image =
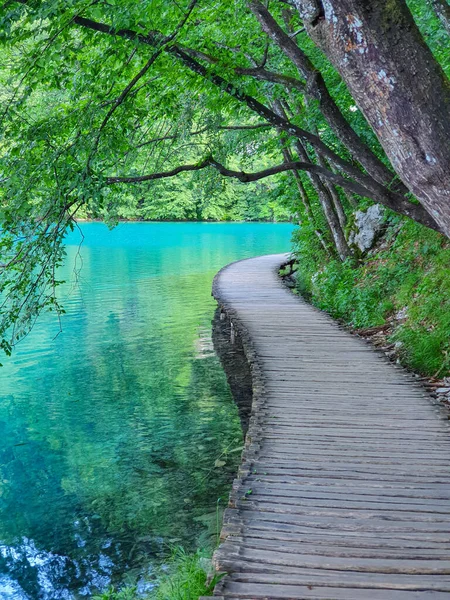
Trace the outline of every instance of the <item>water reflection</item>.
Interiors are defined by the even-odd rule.
[[[213,344],[217,355],[220,359],[234,400],[237,406],[242,430],[245,437],[248,429],[253,397],[251,369],[246,357],[245,352],[241,338],[233,327],[231,321],[221,309],[217,308],[214,315],[212,333]]]
[[[290,227],[281,225],[128,224],[110,232],[99,223],[84,226],[86,238],[82,251],[83,267],[79,277],[73,269],[78,240],[69,239],[67,264],[63,276],[68,282],[63,291],[67,312],[63,320],[63,333],[53,340],[59,324],[49,316],[43,319],[0,373],[0,599],[52,600],[85,597],[115,581],[138,578],[145,572],[151,585],[153,566],[162,560],[171,544],[193,545],[209,534],[207,524],[215,520],[216,498],[226,496],[237,465],[242,438],[238,413],[221,367],[212,347],[210,331],[214,304],[209,294],[213,275],[223,264],[248,255],[288,249]]]

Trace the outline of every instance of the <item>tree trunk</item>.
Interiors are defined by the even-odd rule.
[[[249,0],[249,7],[259,22],[263,30],[280,48],[295,65],[301,75],[306,80],[305,95],[318,101],[322,114],[335,134],[350,152],[355,160],[359,162],[374,179],[383,184],[391,184],[394,174],[372,151],[357,134],[345,117],[330,94],[321,73],[313,64],[308,57],[290,36],[281,28],[265,6],[258,0]],[[407,191],[399,181],[399,187],[395,190],[403,194]]]
[[[307,219],[314,229],[314,232],[327,255],[333,256],[329,246],[326,241],[323,234],[318,227],[310,204],[308,196],[298,171],[292,170],[291,172],[299,192],[299,195],[303,205]],[[283,157],[286,162],[292,162],[293,160],[290,150],[284,144],[281,139]]]
[[[348,245],[342,228],[334,209],[332,197],[320,178],[320,177],[312,173],[307,174],[318,195],[319,201],[322,207],[334,241],[338,254],[342,261],[346,260],[347,258],[351,257],[351,251]],[[300,159],[310,162],[308,155],[300,140],[295,140],[295,147]]]
[[[335,211],[342,229],[345,233],[345,229],[347,222],[347,218],[336,186],[335,186],[330,182],[325,180],[321,180],[327,189],[329,194],[332,199]],[[320,153],[316,153],[317,159],[318,164],[325,168],[330,169],[330,166],[324,158]]]
[[[307,193],[305,189],[299,173],[297,170],[292,170],[291,173],[296,183],[300,198],[304,208],[307,219],[314,228],[315,234],[326,253],[331,257],[334,253],[335,247],[333,248],[328,244],[323,234],[317,225],[316,221]],[[283,138],[284,131],[279,130],[281,148],[284,161],[288,163],[293,161],[293,156],[287,140]],[[280,99],[274,101],[273,109],[278,114],[285,115]],[[330,234],[331,232],[331,228],[329,228]]]
[[[341,260],[344,261],[351,256],[351,251],[348,245],[342,228],[333,206],[333,200],[328,189],[324,184],[319,176],[308,171],[307,175],[317,193],[320,204],[322,208],[334,242],[336,249]],[[311,162],[307,152],[300,140],[295,140],[295,148],[300,159],[306,162]],[[286,114],[280,101],[278,99],[274,101],[274,112],[282,118],[286,120]]]
[[[330,196],[332,199],[334,208],[340,224],[342,230],[344,231],[347,223],[347,218],[344,211],[339,194],[336,187],[328,182],[322,181],[328,191]]]
[[[426,45],[405,3],[401,0],[380,0],[374,3],[363,0],[294,0],[309,35],[334,64],[347,84],[355,100],[376,133],[391,163],[403,181],[449,237],[450,231],[450,85],[443,72]]]

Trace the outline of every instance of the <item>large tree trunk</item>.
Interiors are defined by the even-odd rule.
[[[249,6],[261,25],[263,30],[293,62],[306,82],[305,93],[308,97],[315,99],[319,103],[320,111],[336,135],[348,149],[355,160],[359,162],[375,180],[384,184],[389,184],[394,176],[390,170],[372,151],[357,134],[346,119],[330,94],[320,71],[316,69],[308,57],[296,43],[278,24],[266,7],[258,0],[249,0]],[[396,191],[403,193],[407,191],[399,181],[400,185]]]
[[[363,0],[295,0],[296,4],[309,35],[334,64],[347,84],[355,100],[376,133],[388,157],[399,176],[448,236],[450,236],[450,85],[443,72],[423,40],[408,8],[402,0],[380,0],[374,3]]]

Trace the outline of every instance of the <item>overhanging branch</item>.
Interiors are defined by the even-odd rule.
[[[164,51],[170,54],[179,60],[190,70],[240,102],[246,104],[248,108],[257,114],[273,126],[284,131],[289,135],[309,143],[320,153],[327,158],[347,176],[355,180],[354,182],[334,173],[329,178],[343,187],[381,203],[399,213],[407,216],[431,228],[439,230],[435,222],[422,206],[413,204],[406,199],[403,195],[393,192],[370,176],[360,171],[357,167],[343,159],[329,148],[319,137],[299,127],[288,120],[280,117],[274,112],[255,98],[246,94],[234,85],[204,66],[188,54],[177,44],[164,45],[167,38],[158,31],[152,31],[145,35],[129,29],[116,30],[112,27],[77,15],[72,21],[76,24],[101,33],[124,38],[129,40],[159,48],[163,47]],[[308,166],[312,171],[327,177],[326,173],[319,173],[317,165]],[[239,178],[252,174],[231,175]],[[336,182],[336,177],[340,178],[341,183]],[[364,191],[356,191],[355,185],[359,189]],[[270,175],[281,170],[264,175]]]
[[[394,211],[399,212],[398,207],[384,197],[378,197],[370,190],[359,183],[350,180],[321,166],[311,163],[299,161],[284,162],[260,171],[251,173],[229,169],[210,156],[195,164],[181,165],[171,170],[139,176],[111,177],[106,178],[106,184],[111,185],[123,183],[132,184],[140,183],[173,177],[183,172],[199,171],[208,167],[213,167],[223,176],[234,178],[244,183],[254,182],[287,171],[306,171],[323,177],[337,185],[361,196],[366,197],[382,204]],[[403,214],[428,227],[438,230],[438,226],[424,210],[421,206],[410,203],[405,200],[405,205]]]
[[[263,170],[255,172],[248,172],[233,170],[226,167],[211,157],[209,157],[196,164],[181,165],[171,170],[139,176],[111,177],[106,178],[106,184],[111,185],[121,183],[140,183],[160,179],[173,177],[183,172],[198,171],[208,167],[212,167],[219,171],[223,176],[235,178],[244,183],[253,182],[283,172],[293,170],[309,171],[333,180],[341,186],[349,186],[356,193],[370,197],[370,192],[364,187],[318,165],[300,161],[285,162]]]
[[[197,74],[240,102],[246,104],[248,108],[263,118],[273,126],[291,135],[309,143],[319,152],[330,160],[341,170],[371,192],[371,198],[376,197],[378,201],[403,214],[411,217],[411,211],[416,212],[416,207],[400,194],[392,192],[369,175],[364,174],[355,166],[343,159],[329,148],[319,137],[299,127],[286,119],[280,117],[273,111],[253,97],[243,92],[233,84],[209,70],[186,52],[183,48],[176,44],[172,44],[164,47],[164,51],[174,56],[193,72]],[[160,46],[164,39],[161,33],[154,31],[144,35],[128,29],[116,30],[110,26],[80,17],[75,17],[74,22],[87,28],[114,36],[121,37],[152,46]],[[424,209],[420,222],[432,227],[433,220]]]
[[[215,57],[204,52],[182,46],[178,46],[187,54],[193,58],[206,61],[210,64],[220,67],[221,66],[232,71],[237,75],[245,76],[249,76],[255,79],[283,85],[284,87],[296,89],[304,93],[306,87],[304,82],[294,77],[281,74],[277,72],[267,70],[263,66],[245,67],[240,67],[222,63]]]

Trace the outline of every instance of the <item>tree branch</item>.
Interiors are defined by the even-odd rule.
[[[231,125],[227,126],[223,125],[217,127],[217,131],[246,131],[266,129],[270,129],[272,125],[265,123],[260,124],[246,125]],[[150,145],[154,143],[158,143],[162,141],[173,140],[177,139],[177,134],[170,134],[158,137],[142,142],[135,146],[135,149]],[[205,133],[210,130],[208,127],[202,127],[204,128],[191,132],[187,135],[196,136]]]
[[[343,159],[329,148],[315,135],[280,117],[253,97],[240,91],[234,84],[230,83],[220,76],[210,72],[200,63],[190,56],[178,45],[174,44],[165,47],[165,51],[173,55],[192,71],[211,83],[235,99],[246,104],[249,108],[267,121],[273,126],[283,130],[290,135],[300,138],[309,143],[321,153],[328,158],[343,171],[371,190],[374,194],[390,196],[384,201],[394,203],[397,198],[399,207],[398,211],[403,213],[402,203],[409,204],[402,195],[392,192],[370,176],[363,173],[357,168]],[[114,36],[121,37],[153,46],[160,44],[164,37],[158,32],[150,32],[147,36],[128,29],[117,30],[102,23],[95,22],[78,16],[74,22],[87,28]]]
[[[191,48],[187,48],[183,46],[179,46],[185,53],[194,58],[208,62],[210,64],[223,67],[232,70],[236,75],[249,76],[259,80],[280,84],[286,87],[296,89],[302,92],[305,92],[305,83],[298,79],[265,69],[263,66],[245,67],[239,67],[227,64],[223,64],[220,60],[213,56]]]
[[[367,196],[387,206],[395,211],[410,217],[431,228],[437,229],[435,222],[422,206],[418,206],[411,203],[403,196],[390,190],[343,159],[329,148],[315,135],[280,117],[256,99],[243,92],[220,76],[210,72],[201,64],[189,55],[179,46],[175,44],[164,46],[164,51],[174,56],[193,72],[197,74],[240,102],[246,104],[248,108],[264,119],[273,126],[283,130],[290,135],[303,140],[309,143],[346,174],[356,180],[355,184],[366,190],[361,195]],[[155,47],[164,43],[165,37],[159,32],[152,31],[144,35],[128,29],[116,30],[111,26],[78,16],[73,18],[73,22],[88,29],[112,36],[116,36]],[[343,176],[342,181],[348,181]],[[343,187],[349,187],[339,183]]]
[[[210,159],[208,158],[196,164],[182,165],[168,171],[161,172],[140,176],[111,177],[107,177],[105,181],[106,185],[112,185],[120,183],[140,183],[159,179],[168,178],[175,176],[182,172],[196,171],[201,170],[211,165]]]
[[[124,101],[138,81],[145,75],[163,51],[165,46],[173,41],[188,19],[198,1],[199,0],[191,0],[191,1],[185,14],[170,35],[162,39],[160,45],[143,67],[133,78],[128,84],[117,98],[105,116],[98,130],[92,149],[88,158],[87,164],[88,170],[93,156],[97,150],[102,132],[110,119],[116,110]]]
[[[87,161],[87,168],[89,169],[91,161],[98,147],[103,129],[105,128],[108,122],[116,110],[125,100],[128,95],[139,80],[144,76],[160,55],[163,49],[161,48],[156,50],[144,66],[132,79],[116,99],[104,118],[97,132],[92,149]]]
[[[254,182],[286,171],[293,170],[310,172],[325,178],[345,189],[364,197],[374,200],[383,204],[398,213],[398,207],[384,198],[380,198],[374,195],[371,190],[356,182],[350,180],[321,166],[306,162],[299,161],[285,162],[261,171],[250,173],[228,169],[212,157],[208,157],[196,164],[182,165],[171,170],[140,176],[110,177],[106,178],[105,183],[111,185],[122,183],[141,183],[175,176],[182,172],[198,171],[211,166],[224,176],[234,178],[244,183]],[[403,214],[435,230],[439,230],[437,225],[420,205],[415,205],[406,201]]]

